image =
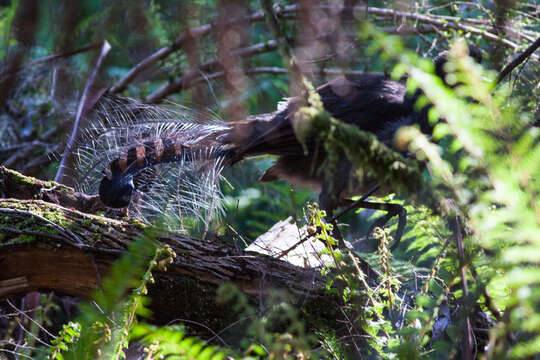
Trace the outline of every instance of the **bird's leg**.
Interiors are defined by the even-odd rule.
[[[326,217],[325,221],[333,225],[332,236],[338,240],[338,248],[342,249],[346,249],[347,247],[343,237],[338,227],[337,220],[338,217],[333,217],[333,211],[338,205],[340,201],[340,195],[346,187],[351,168],[350,162],[342,159],[337,166],[337,172],[341,175],[324,180],[322,184],[321,192],[319,196],[319,201],[321,208],[326,211]]]
[[[324,219],[325,222],[332,224],[333,228],[331,234],[333,238],[337,239],[338,244],[338,248],[342,249],[347,248],[343,237],[339,229],[337,222],[337,217],[333,217],[333,210],[335,207],[334,203],[336,203],[335,199],[332,195],[326,196],[327,193],[323,191],[319,197],[320,201],[320,205],[321,209],[325,211],[326,215]],[[325,185],[323,185],[324,190]]]
[[[393,217],[397,215],[398,217],[398,226],[395,235],[395,240],[390,249],[393,250],[398,246],[404,231],[406,223],[406,211],[404,207],[398,204],[390,203],[363,202],[359,207],[364,208],[370,209],[387,211],[387,214],[383,216],[378,219],[371,225],[367,234],[371,234],[376,227],[382,227]]]
[[[362,208],[361,204],[365,203],[365,200],[381,187],[377,184],[371,188],[365,193],[361,196],[361,198],[353,202],[346,200],[345,201],[348,205],[348,206],[336,215],[329,220],[331,222],[337,219],[345,214],[350,211],[358,208]]]
[[[394,244],[389,248],[393,250],[398,246],[406,225],[406,211],[404,207],[398,204],[390,203],[378,203],[365,201],[365,199],[378,189],[378,185],[371,189],[358,200],[350,203],[350,205],[344,210],[334,217],[329,218],[329,223],[334,223],[336,220],[347,212],[357,208],[361,208],[386,211],[388,213],[376,220],[370,227],[367,234],[371,234],[376,227],[382,227],[393,217],[397,215],[398,217],[398,227],[396,231]]]
[[[337,218],[333,216],[333,210],[337,202],[334,194],[329,194],[325,189],[327,185],[323,184],[323,190],[320,195],[319,200],[321,209],[326,212],[326,216],[324,219],[325,222],[332,224],[333,228],[331,234],[333,238],[337,239],[338,244],[338,248],[342,249],[347,248],[343,237],[339,229],[337,222]]]

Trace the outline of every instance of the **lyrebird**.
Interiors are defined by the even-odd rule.
[[[211,122],[163,120],[155,110],[134,107],[126,117],[133,117],[128,125],[112,127],[102,132],[106,146],[110,146],[112,138],[114,145],[105,159],[107,173],[98,185],[101,202],[110,207],[119,208],[128,206],[137,187],[137,176],[150,169],[168,164],[182,164],[183,173],[175,176],[179,188],[183,180],[198,188],[195,192],[185,187],[181,191],[192,197],[187,201],[194,205],[215,188],[215,177],[223,167],[232,165],[248,157],[266,154],[278,155],[277,162],[262,175],[261,181],[286,180],[292,184],[311,187],[320,192],[319,198],[321,207],[330,212],[354,195],[360,195],[371,189],[377,189],[380,195],[392,190],[374,178],[357,179],[351,176],[351,163],[345,158],[340,160],[335,174],[328,178],[321,169],[327,155],[315,142],[308,139],[307,144],[300,144],[295,134],[292,121],[300,103],[300,99],[292,98],[275,113],[249,117],[243,121],[224,123]],[[431,128],[428,122],[426,109],[415,109],[415,103],[421,93],[408,94],[405,85],[378,74],[367,73],[359,75],[340,77],[317,88],[324,107],[334,118],[374,134],[382,143],[392,146],[395,133],[401,126],[418,125],[423,132],[430,134]],[[404,211],[399,205],[391,204],[380,205],[374,204],[371,208],[389,211],[385,221],[391,216],[400,214],[400,222],[396,236],[397,241],[401,237],[405,223]],[[445,52],[438,55],[434,61],[436,74],[444,78],[444,65],[447,61]],[[148,112],[152,113],[152,121],[148,121]],[[145,120],[137,120],[143,112]],[[173,119],[175,114],[167,114]],[[303,145],[307,146],[307,154]]]

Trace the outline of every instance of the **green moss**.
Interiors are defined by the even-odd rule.
[[[10,174],[12,178],[16,180],[18,183],[30,185],[36,185],[36,184],[38,180],[35,178],[26,176],[14,170],[9,169],[4,167],[0,167],[1,171],[7,174]]]
[[[36,237],[34,235],[24,234],[19,235],[19,236],[12,238],[3,244],[6,245],[25,244],[31,243],[35,241]]]
[[[127,218],[126,221],[133,225],[138,229],[140,230],[144,230],[148,228],[148,224],[145,223],[139,219],[133,218]]]
[[[66,218],[60,210],[54,208],[53,205],[38,200],[34,201],[23,201],[4,200],[0,202],[0,207],[4,208],[13,209],[29,212],[45,218],[63,228],[68,228],[75,225],[72,221]],[[25,220],[17,222],[17,226],[26,228],[31,227],[35,227],[36,221],[37,219],[29,218]],[[12,218],[8,216],[2,217],[2,222],[7,223],[13,222]],[[44,229],[47,227],[40,227],[40,229]]]
[[[111,220],[105,217],[105,215],[102,216],[98,215],[86,215],[90,218],[92,223],[95,224],[97,223],[104,226],[108,226],[111,224]]]
[[[436,207],[440,200],[424,178],[418,162],[405,157],[400,153],[389,148],[378,140],[374,135],[361,130],[356,126],[344,123],[334,118],[322,108],[316,93],[310,94],[309,103],[313,106],[300,108],[295,115],[294,123],[295,131],[302,144],[306,139],[316,137],[328,155],[324,167],[330,175],[334,172],[344,154],[353,165],[353,172],[362,168],[361,175],[379,179],[383,186],[385,184],[395,191],[404,193],[422,201],[422,203],[431,207]]]
[[[10,169],[0,166],[0,171],[8,175],[18,183],[22,185],[39,186],[37,187],[52,188],[54,187],[58,190],[63,191],[67,193],[73,193],[74,191],[73,189],[66,186],[53,181],[44,181],[31,177],[22,174],[14,170]]]
[[[40,226],[37,230],[38,232],[54,234],[58,234],[58,230],[57,232],[54,228],[44,226]]]

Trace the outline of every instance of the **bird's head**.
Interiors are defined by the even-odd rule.
[[[100,181],[99,192],[100,199],[107,207],[118,208],[128,207],[134,190],[133,178],[129,176],[117,176],[110,179],[106,176]]]

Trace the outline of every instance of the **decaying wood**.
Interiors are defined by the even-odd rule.
[[[326,246],[321,242],[305,238],[308,237],[307,230],[305,226],[299,229],[297,225],[292,220],[292,216],[286,219],[277,223],[273,226],[265,233],[260,236],[245,249],[245,250],[268,255],[274,258],[282,259],[299,267],[310,268],[320,267],[328,265],[333,262],[330,254],[322,254]]]
[[[0,199],[0,288],[0,300],[34,291],[51,291],[83,297],[88,297],[99,285],[111,265],[125,250],[128,243],[145,232],[147,225],[131,220],[117,220],[82,212],[76,209],[98,208],[92,205],[95,199],[54,183],[25,177],[13,171],[0,167],[0,195],[11,198]],[[155,273],[156,283],[149,289],[154,313],[153,322],[162,323],[179,317],[199,321],[210,326],[226,325],[232,320],[230,311],[215,304],[215,291],[220,284],[231,281],[263,307],[265,299],[274,289],[285,289],[302,304],[305,310],[334,321],[340,302],[324,292],[325,281],[318,271],[297,267],[287,262],[264,255],[246,252],[223,243],[198,240],[178,233],[163,233],[156,238],[158,242],[169,245],[176,254],[174,262],[166,272]]]
[[[331,255],[326,251],[326,245],[309,234],[306,226],[299,228],[297,224],[293,221],[292,217],[288,217],[287,219],[280,221],[273,226],[265,233],[260,236],[245,249],[248,251],[268,255],[274,258],[284,260],[296,266],[307,268],[320,268],[334,265],[334,261]],[[377,286],[380,278],[381,274],[362,258],[358,257],[359,267],[366,276],[366,281],[373,286]],[[350,248],[354,248],[353,245],[345,241],[346,245]]]
[[[14,198],[22,200],[32,199],[35,200],[43,200],[47,202],[57,204],[67,208],[74,209],[84,212],[93,213],[106,210],[105,206],[100,202],[98,195],[88,195],[81,193],[75,191],[71,188],[52,181],[45,181],[26,176],[2,166],[0,166],[0,198]]]

